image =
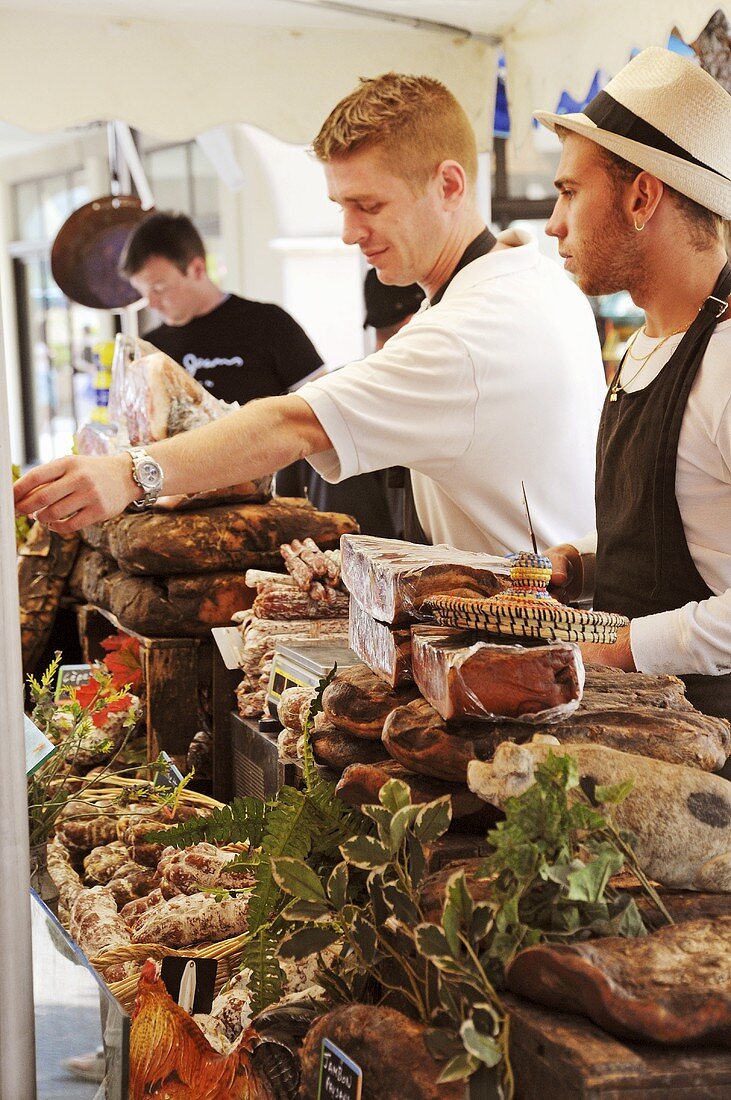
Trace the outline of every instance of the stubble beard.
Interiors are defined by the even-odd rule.
[[[583,292],[589,296],[607,295],[627,290],[634,299],[638,286],[644,285],[645,279],[640,235],[616,216],[597,227],[586,243],[584,250],[588,260],[577,273],[577,282]]]

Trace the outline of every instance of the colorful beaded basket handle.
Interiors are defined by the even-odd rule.
[[[559,640],[610,644],[616,641],[618,628],[628,625],[629,620],[618,614],[582,610],[566,606],[552,597],[547,591],[552,569],[550,559],[538,554],[523,552],[511,556],[510,587],[490,598],[467,598],[448,596],[433,596],[422,605],[441,624],[494,634],[549,640]]]

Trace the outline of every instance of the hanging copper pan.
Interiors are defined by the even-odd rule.
[[[107,195],[93,200],[71,214],[57,234],[51,251],[51,265],[53,277],[60,288],[71,300],[87,307],[103,309],[122,309],[140,300],[140,296],[118,272],[117,267],[124,246],[130,233],[151,211],[142,209],[139,197],[128,195]]]

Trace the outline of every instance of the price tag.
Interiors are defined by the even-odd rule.
[[[362,1087],[363,1077],[361,1068],[333,1043],[325,1037],[322,1042],[322,1047],[317,1100],[360,1100]]]
[[[55,690],[55,699],[59,700],[70,693],[70,689],[84,685],[90,681],[92,674],[92,666],[88,664],[68,664],[59,666]]]
[[[166,786],[174,790],[183,780],[183,776],[167,752],[161,751],[160,756],[162,763],[157,765],[153,781],[153,786]]]
[[[56,751],[56,747],[38,728],[26,714],[24,717],[25,756],[26,760],[26,775],[31,776],[41,765],[46,759]]]
[[[227,669],[234,670],[242,668],[244,651],[243,642],[240,631],[235,627],[213,627],[211,632],[220,652],[222,658]]]

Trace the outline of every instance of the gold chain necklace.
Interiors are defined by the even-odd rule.
[[[645,326],[635,332],[626,350],[626,357],[641,364],[631,377],[622,385],[621,378],[622,366],[618,371],[610,389],[610,402],[616,402],[620,392],[626,392],[627,388],[638,376],[652,356],[671,338],[686,331],[685,328],[672,332],[664,337],[645,356],[638,358],[632,355],[632,348],[637,338],[641,332],[645,333]]]

